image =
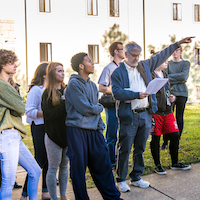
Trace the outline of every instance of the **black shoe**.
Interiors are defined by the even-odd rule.
[[[19,185],[16,181],[13,187],[13,188],[17,189],[22,188],[22,185]]]
[[[191,168],[190,164],[189,166],[187,166],[181,163],[175,163],[177,164],[173,164],[171,169],[176,170],[187,170]]]
[[[167,149],[168,147],[168,143],[163,142],[162,147],[161,145],[161,150]]]
[[[167,173],[162,167],[160,164],[156,166],[154,170],[157,174],[162,175],[166,175]]]

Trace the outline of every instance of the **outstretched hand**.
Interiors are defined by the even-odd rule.
[[[187,37],[177,42],[179,45],[185,43],[191,43],[192,42],[192,38],[195,38],[195,36],[191,36],[193,37]]]

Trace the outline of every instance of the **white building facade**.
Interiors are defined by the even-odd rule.
[[[142,56],[148,58],[149,56],[148,46],[151,44],[160,50],[162,44],[170,44],[170,40],[169,35],[176,35],[176,39],[179,40],[186,36],[196,36],[196,40],[200,40],[197,35],[200,33],[199,0],[176,0],[178,1],[167,0],[74,0],[0,0],[0,48],[10,49],[15,51],[19,58],[21,63],[19,72],[16,78],[21,84],[23,88],[27,88],[27,84],[29,84],[36,68],[40,62],[49,61],[62,62],[66,71],[66,83],[71,72],[70,64],[70,60],[73,55],[79,52],[88,52],[95,62],[96,71],[92,79],[96,82],[104,66],[110,62],[110,58],[101,43],[104,34],[114,24],[118,24],[120,31],[127,35],[130,41],[134,40],[142,47],[143,51]],[[190,101],[198,101],[198,84],[200,79],[196,78],[194,82],[193,78],[188,80],[188,87],[191,86],[190,95]],[[198,65],[194,65],[194,69],[198,71]]]

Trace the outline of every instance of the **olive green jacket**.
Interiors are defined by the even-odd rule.
[[[21,116],[24,114],[25,110],[25,105],[23,104],[21,96],[18,93],[11,85],[2,79],[0,77],[0,132],[3,130],[11,128],[13,128],[17,129],[20,133],[23,138],[27,132],[27,130],[23,124],[22,121]]]

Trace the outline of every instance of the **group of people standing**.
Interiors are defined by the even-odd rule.
[[[118,42],[112,43],[109,49],[114,61],[105,67],[99,80],[99,91],[95,85],[88,76],[94,72],[94,64],[87,54],[82,52],[73,56],[71,60],[71,68],[78,73],[71,76],[67,86],[63,83],[64,73],[63,65],[57,62],[43,63],[38,66],[30,85],[25,109],[22,99],[14,87],[8,83],[10,75],[15,74],[17,57],[14,52],[6,50],[0,50],[0,155],[2,179],[0,193],[0,199],[9,200],[12,194],[12,190],[15,180],[15,175],[18,163],[28,171],[22,194],[21,200],[33,200],[37,199],[38,183],[42,168],[42,199],[50,199],[55,200],[59,198],[56,191],[57,182],[56,175],[59,167],[60,200],[67,200],[66,193],[68,177],[68,164],[70,160],[70,173],[74,192],[76,200],[88,200],[85,177],[86,167],[88,167],[95,183],[104,200],[120,200],[120,192],[126,192],[131,190],[125,180],[128,172],[129,156],[132,145],[134,146],[133,159],[133,167],[130,176],[130,185],[145,188],[151,184],[139,178],[144,169],[143,153],[149,136],[152,123],[152,112],[156,125],[151,144],[152,154],[157,168],[164,170],[160,165],[159,150],[160,135],[168,133],[170,141],[170,152],[172,159],[172,168],[177,169],[189,169],[190,167],[178,162],[179,131],[177,127],[167,130],[164,117],[170,115],[168,121],[171,127],[175,120],[171,109],[172,95],[166,96],[167,91],[171,89],[169,83],[159,90],[160,96],[164,96],[166,101],[164,106],[164,110],[160,109],[158,95],[151,95],[145,92],[148,83],[152,80],[151,73],[153,77],[167,77],[166,73],[162,71],[166,66],[165,60],[176,51],[180,49],[180,44],[192,42],[190,36],[168,47],[148,60],[139,61],[141,47],[135,42],[128,43],[125,47],[125,51],[122,43]],[[104,108],[98,101],[98,92],[113,95],[116,101],[115,105],[105,109],[107,126],[106,142],[102,134],[105,126],[100,115]],[[26,111],[27,121],[30,124],[35,153],[35,160],[22,141],[27,131],[20,118]],[[180,65],[173,69],[169,68],[169,77],[170,71],[179,73]],[[116,185],[112,171],[113,167],[117,172]],[[182,79],[180,78],[181,83],[185,84],[188,74]],[[114,152],[118,139],[118,153]],[[119,126],[119,139],[116,137]]]
[[[73,56],[71,60],[71,65],[74,71],[79,73],[71,76],[67,88],[64,82],[64,73],[63,64],[54,62],[48,63],[42,63],[36,70],[29,89],[26,106],[27,121],[31,126],[31,130],[35,152],[35,159],[21,140],[27,132],[21,118],[25,111],[25,107],[20,96],[14,87],[8,82],[10,74],[15,74],[17,57],[14,52],[6,50],[0,50],[0,118],[1,122],[0,127],[0,152],[2,180],[1,179],[0,199],[10,200],[12,195],[12,190],[15,180],[15,175],[18,163],[25,168],[28,173],[23,190],[21,200],[31,199],[36,200],[37,198],[38,183],[42,167],[43,171],[42,199],[47,199],[58,200],[56,189],[57,184],[56,175],[59,166],[59,177],[60,199],[67,200],[66,192],[68,177],[68,162],[70,159],[70,165],[71,177],[75,196],[77,200],[89,199],[87,192],[85,180],[85,174],[87,165],[96,185],[101,193],[104,199],[113,199],[120,200],[120,192],[116,189],[106,142],[102,134],[105,127],[100,114],[103,110],[103,106],[98,103],[98,91],[96,86],[89,78],[89,74],[94,73],[94,64],[86,53],[79,53]]]

